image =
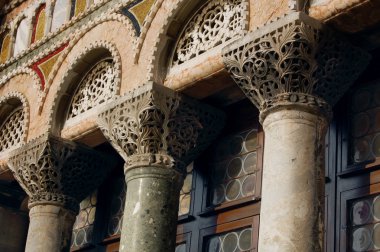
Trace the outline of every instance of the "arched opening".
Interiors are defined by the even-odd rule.
[[[33,43],[38,41],[43,38],[45,34],[46,20],[46,5],[44,4],[42,4],[38,9],[36,13],[36,14],[33,27],[31,42]]]
[[[71,5],[70,4],[70,0],[57,0],[55,3],[53,11],[52,21],[51,28],[51,32],[53,32],[59,29],[65,22],[69,20],[70,14],[70,9]]]
[[[28,48],[28,47],[30,43],[30,34],[29,23],[27,19],[25,18],[21,20],[21,21],[19,24],[17,29],[15,42],[13,56],[16,56],[21,52]]]
[[[53,117],[53,126],[52,131],[60,134],[62,129],[76,124],[80,124],[86,117],[96,113],[96,107],[105,103],[117,95],[119,88],[119,83],[117,79],[118,74],[115,65],[114,55],[106,48],[102,47],[98,47],[86,53],[86,55],[75,63],[68,71],[68,73],[62,84],[58,101],[57,107]]]
[[[0,63],[5,63],[8,59],[10,55],[11,37],[9,31],[5,31],[1,36],[1,46],[0,59]]]
[[[10,98],[1,104],[0,109],[0,153],[19,147],[23,143],[25,139],[25,111],[22,103],[19,99],[15,98]]]

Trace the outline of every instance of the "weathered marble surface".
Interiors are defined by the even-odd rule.
[[[144,167],[128,170],[126,176],[128,191],[127,189],[126,203],[124,213],[123,230],[130,230],[122,233],[120,249],[121,252],[152,252],[175,251],[175,236],[177,220],[179,195],[179,191],[183,183],[183,176],[172,168]]]
[[[324,178],[322,141],[324,137],[327,122],[321,117],[305,112],[293,110],[281,110],[272,113],[267,116],[263,123],[265,134],[264,162],[262,186],[262,200],[260,222],[266,224],[260,226],[259,247],[259,252],[293,252],[297,251],[310,252],[323,251],[323,214]]]
[[[66,210],[62,207],[51,205],[38,205],[31,208],[29,214],[30,218],[30,222],[25,252],[42,252],[69,251],[72,228],[75,221],[75,214],[71,211]]]

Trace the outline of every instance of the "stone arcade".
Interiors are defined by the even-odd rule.
[[[0,251],[50,252],[55,251],[191,252],[202,251],[213,252],[380,251],[380,76],[377,62],[380,58],[380,4],[373,0],[273,0],[13,0],[0,2],[2,19],[0,36]]]

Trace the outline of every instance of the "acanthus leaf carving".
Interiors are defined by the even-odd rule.
[[[206,105],[204,105],[182,96],[169,89],[157,84],[149,83],[137,90],[131,92],[114,103],[110,104],[103,112],[99,114],[98,123],[105,136],[107,137],[126,162],[125,168],[128,169],[142,165],[161,166],[178,169],[182,173],[185,168],[216,136],[223,126],[224,117],[221,112]]]
[[[280,106],[292,106],[296,105],[325,115],[329,117],[331,113],[331,108],[351,85],[368,63],[369,55],[358,48],[348,43],[345,39],[302,12],[295,12],[254,32],[250,33],[240,40],[232,43],[223,49],[223,56],[226,67],[234,80],[252,102],[261,112],[261,121],[269,111]]]
[[[95,189],[101,183],[113,162],[103,155],[85,146],[61,139],[53,136],[49,134],[45,134],[11,153],[8,164],[16,179],[29,197],[29,207],[40,204],[51,204],[60,205],[75,212],[79,210],[79,203]]]

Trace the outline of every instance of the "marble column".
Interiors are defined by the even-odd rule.
[[[161,85],[149,83],[127,94],[108,106],[99,116],[98,123],[104,134],[125,161],[124,171],[127,184],[127,191],[120,245],[120,252],[158,252],[165,251],[170,252],[175,250],[175,241],[178,212],[179,193],[182,185],[186,167],[215,138],[223,126],[224,116],[220,111],[206,105],[180,95]]]
[[[79,210],[79,203],[94,190],[99,186],[113,162],[103,155],[83,145],[78,144],[47,134],[28,143],[11,153],[8,164],[13,173],[15,178],[28,195],[30,212],[29,213],[30,221],[25,251],[30,252],[38,252],[69,251],[71,235],[75,217]]]
[[[340,35],[301,12],[295,12],[261,28],[232,43],[223,49],[224,62],[232,77],[245,94],[260,111],[260,119],[265,133],[262,196],[258,251],[263,252],[323,251],[324,222],[324,139],[327,126],[332,114],[331,109],[364,69],[368,63],[369,58],[368,54],[350,44]]]

